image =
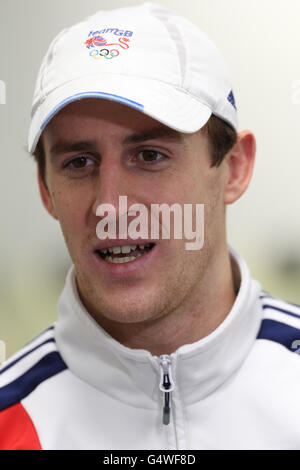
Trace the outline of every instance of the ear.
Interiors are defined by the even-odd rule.
[[[39,188],[42,201],[44,206],[48,212],[54,219],[58,220],[58,219],[50,193],[48,189],[45,185],[41,176],[39,166],[37,166],[37,172]]]
[[[239,199],[246,190],[249,184],[252,175],[255,157],[256,145],[254,135],[249,131],[246,130],[239,133],[238,136],[237,142],[229,152],[225,158],[225,162],[228,166],[228,175],[224,193],[224,204],[230,204]]]

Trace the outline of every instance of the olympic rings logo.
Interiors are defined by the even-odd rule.
[[[90,51],[89,55],[95,59],[99,60],[102,56],[103,57],[106,59],[111,59],[119,55],[119,51],[115,49],[110,50],[109,52],[109,49],[102,48],[104,49],[98,50],[94,49]]]

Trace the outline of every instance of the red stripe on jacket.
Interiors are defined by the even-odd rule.
[[[0,412],[0,450],[42,450],[41,445],[37,433],[30,417],[20,402],[14,405]]]

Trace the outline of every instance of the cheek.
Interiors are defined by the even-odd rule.
[[[179,203],[181,204],[193,202],[195,198],[199,193],[199,189],[201,185],[199,185],[199,180],[196,175],[191,172],[186,170],[185,168],[182,168],[168,175],[161,184],[151,188],[151,191],[155,196],[159,203],[169,203],[167,204]]]
[[[209,196],[207,199],[207,202],[205,206],[205,238],[211,245],[216,246],[224,239],[225,235],[225,207],[223,201],[222,184],[222,180],[218,178],[213,182],[213,186],[210,187]]]
[[[80,210],[84,202],[84,188],[81,187],[79,183],[75,181],[70,182],[64,177],[59,174],[59,172],[54,170],[49,172],[49,187],[53,203],[55,207],[59,219],[63,219],[68,218],[68,214],[73,214],[76,210]]]
[[[51,196],[58,220],[65,238],[68,242],[80,235],[80,228],[83,224],[86,209],[85,206],[85,201],[83,197],[76,197],[76,191],[75,194],[67,184],[62,187],[57,183],[51,192]]]

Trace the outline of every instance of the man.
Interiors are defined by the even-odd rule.
[[[58,321],[6,362],[0,372],[0,448],[9,449],[299,449],[300,435],[298,428],[300,369],[296,343],[300,336],[300,308],[264,294],[259,283],[251,278],[246,263],[237,252],[227,245],[225,208],[245,193],[251,177],[255,152],[255,137],[248,131],[237,132],[236,108],[232,90],[223,61],[215,47],[195,26],[158,5],[147,3],[139,6],[97,13],[63,32],[52,42],[40,68],[33,101],[28,150],[36,156],[41,197],[46,209],[60,224],[73,263],[60,299]],[[130,209],[136,203],[148,210],[140,229],[155,222],[151,212],[153,205],[204,207],[205,218],[197,221],[203,227],[204,241],[198,249],[186,249],[188,236],[176,237],[173,229],[169,237],[121,236],[121,219],[129,227],[134,215]],[[103,238],[104,205],[115,209],[116,237]],[[126,196],[127,208],[120,207],[120,196]],[[164,229],[164,221],[158,213],[160,229]]]

